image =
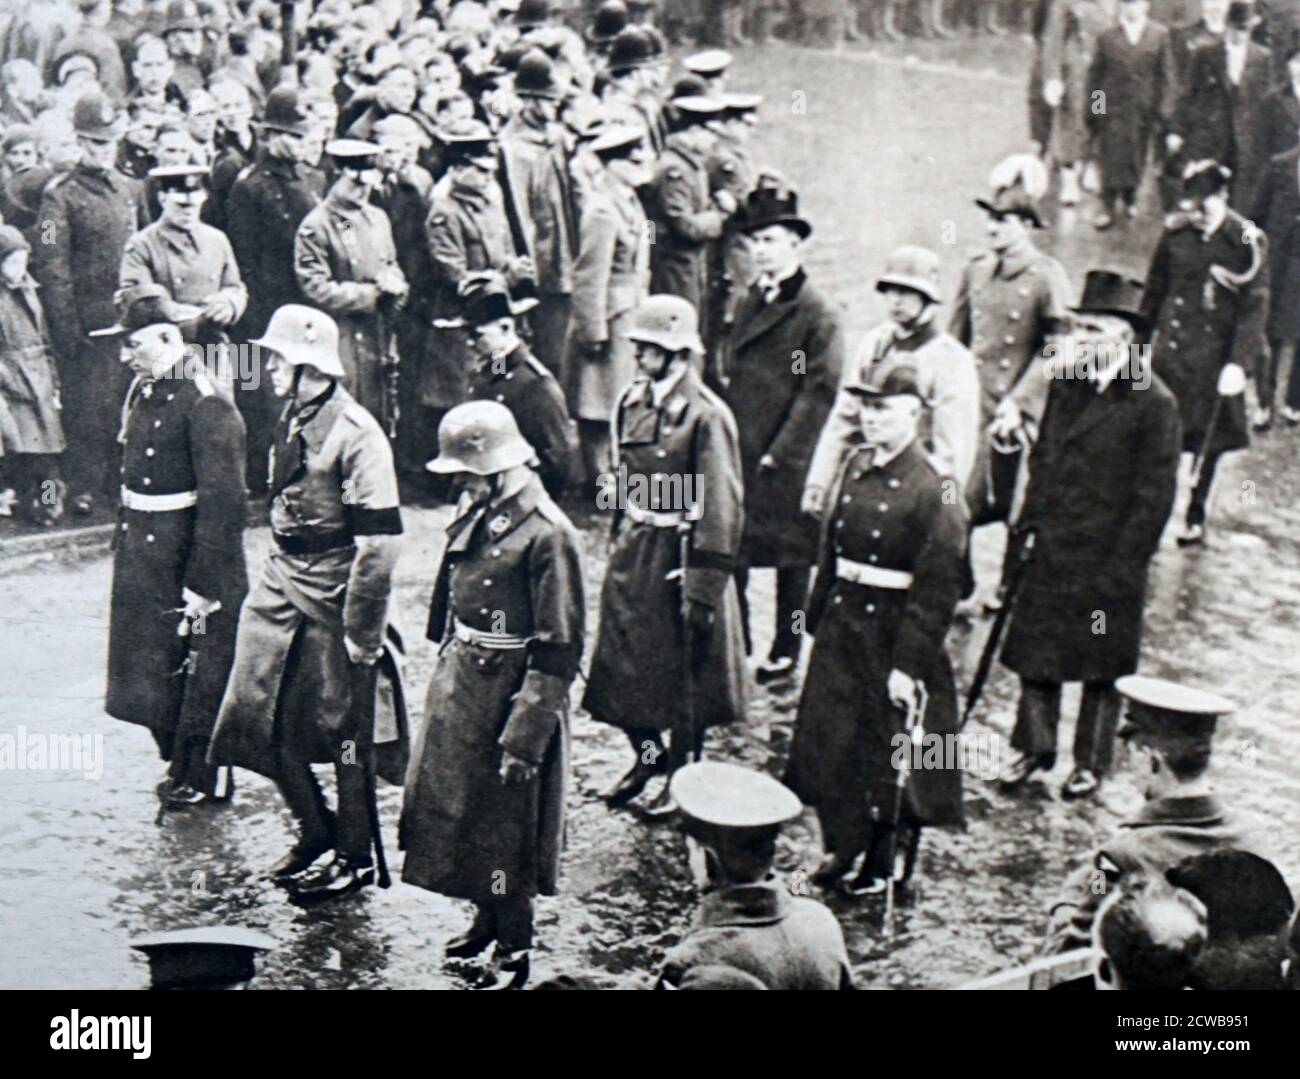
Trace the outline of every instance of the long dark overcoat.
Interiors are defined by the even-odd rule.
[[[1084,112],[1094,140],[1093,149],[1099,163],[1105,188],[1135,189],[1140,183],[1153,136],[1159,131],[1167,105],[1166,85],[1172,63],[1167,28],[1149,19],[1136,45],[1131,45],[1118,25],[1099,35],[1086,84],[1090,89]]]
[[[864,833],[874,808],[889,816],[896,779],[894,737],[903,730],[904,713],[888,699],[887,678],[895,667],[924,685],[928,696],[924,732],[942,737],[957,732],[956,684],[944,642],[961,589],[968,518],[960,499],[945,498],[943,482],[917,442],[880,467],[870,467],[871,451],[859,448],[847,458],[834,490],[835,513],[829,519],[805,625],[815,638],[796,723],[786,781],[805,804],[817,807],[829,850],[855,845],[846,838]],[[960,767],[915,770],[910,777],[906,813],[924,822],[942,824],[962,821]],[[843,580],[836,573],[838,556],[878,568],[913,574],[910,588],[883,588]]]
[[[569,753],[568,696],[583,650],[585,610],[579,540],[573,527],[535,479],[522,491],[485,511],[465,509],[452,524],[431,604],[428,637],[442,644],[429,687],[423,726],[412,756],[402,814],[403,881],[447,895],[484,902],[502,894],[555,894],[564,834],[564,803]],[[530,638],[528,648],[506,650],[460,640],[454,634],[454,620],[479,631]],[[537,776],[525,784],[506,786],[498,773],[505,750],[539,768]]]
[[[1269,305],[1266,336],[1273,347],[1300,338],[1300,146],[1275,156],[1261,177],[1251,218],[1266,234],[1269,244]],[[1300,130],[1300,102],[1297,102],[1296,130]]]
[[[737,422],[747,508],[739,561],[756,566],[801,566],[815,563],[818,525],[814,518],[800,511],[800,498],[818,437],[834,403],[844,357],[843,333],[829,304],[800,271],[785,283],[774,302],[765,304],[762,291],[753,285],[744,296],[726,346],[724,395]],[[774,468],[758,467],[765,454],[775,460]]]
[[[175,377],[135,384],[125,431],[122,482],[132,492],[154,496],[196,491],[196,506],[154,513],[122,508],[117,525],[111,595],[106,710],[110,716],[150,728],[166,760],[176,739],[210,735],[233,658],[236,621],[248,585],[243,549],[244,514],[244,427],[234,407],[202,379]],[[178,636],[183,588],[222,605],[204,619],[201,633]]]
[[[1231,209],[1221,225],[1207,240],[1199,229],[1189,225],[1165,230],[1152,258],[1142,304],[1143,313],[1154,330],[1151,341],[1154,370],[1177,398],[1182,422],[1183,450],[1195,453],[1201,449],[1214,407],[1220,370],[1226,363],[1237,363],[1247,372],[1255,370],[1257,359],[1264,346],[1268,312],[1268,239]],[[1209,445],[1211,451],[1237,450],[1249,444],[1244,394],[1223,398]],[[1217,265],[1241,278],[1228,287],[1214,279],[1209,270]]]
[[[1100,395],[1087,379],[1054,381],[1042,429],[1030,463],[1030,478],[1020,522],[1035,532],[1034,546],[1011,616],[1001,662],[1025,679],[1054,682],[1110,680],[1137,670],[1148,566],[1173,505],[1181,441],[1177,404],[1158,377],[1147,387],[1121,376]]]

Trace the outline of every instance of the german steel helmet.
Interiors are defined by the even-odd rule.
[[[648,296],[635,311],[630,329],[624,334],[628,339],[657,345],[671,352],[687,349],[702,355],[704,350],[698,331],[698,317],[694,306],[684,298],[668,293]]]
[[[884,271],[876,283],[877,292],[889,287],[902,287],[918,292],[934,304],[941,301],[940,280],[940,264],[938,256],[929,249],[914,245],[907,245],[894,250],[886,261]]]
[[[466,472],[481,476],[493,475],[535,460],[534,448],[521,435],[512,412],[496,401],[477,400],[461,404],[448,411],[439,425],[439,456],[426,464],[428,471],[441,474]]]
[[[320,310],[304,305],[290,304],[278,308],[273,314],[264,335],[249,343],[280,354],[291,365],[305,365],[315,367],[321,374],[338,378],[344,377],[345,373],[339,357],[339,331],[334,319]]]

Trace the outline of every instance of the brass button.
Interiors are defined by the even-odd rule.
[[[1012,335],[1007,335],[1004,339],[1004,344],[1011,345],[1015,343],[1015,337]]]

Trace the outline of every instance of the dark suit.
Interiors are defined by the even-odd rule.
[[[1270,251],[1270,291],[1267,333],[1269,349],[1259,351],[1256,372],[1259,400],[1263,406],[1270,407],[1275,395],[1275,385],[1283,349],[1293,353],[1300,338],[1300,150],[1300,145],[1273,158],[1262,176],[1251,213],[1252,219],[1268,235]],[[1286,405],[1300,408],[1300,369],[1293,365],[1286,394]],[[1288,97],[1300,110],[1300,101],[1291,96],[1288,88]]]

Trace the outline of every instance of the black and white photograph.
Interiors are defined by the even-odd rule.
[[[1300,0],[0,0],[0,987],[35,1001],[37,1047],[147,1059],[163,1024],[203,1023],[201,998],[156,990],[730,990],[1191,991],[1196,997],[1033,998],[1034,1040],[1088,1029],[1083,1056],[1246,1055],[1264,1046],[1265,991],[1300,990]],[[275,995],[224,1000],[273,1038],[313,1006]],[[925,997],[925,1015],[978,1025],[984,997]],[[912,1013],[914,997],[889,996],[871,1023]]]

